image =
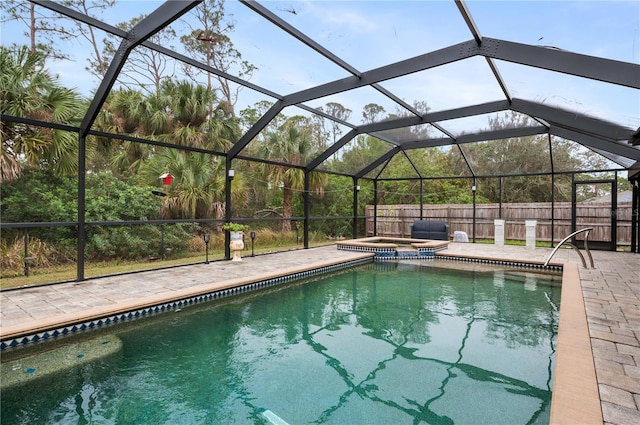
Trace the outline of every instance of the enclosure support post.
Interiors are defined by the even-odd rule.
[[[553,248],[555,239],[554,240],[555,226],[555,174],[551,174],[551,186],[552,184],[551,193],[551,245]]]
[[[571,173],[572,200],[571,203],[571,231],[572,233],[576,231],[577,221],[576,215],[577,213],[577,198],[575,180],[575,173]],[[574,234],[572,242],[575,246],[576,243],[576,238]]]
[[[225,163],[225,173],[226,177],[225,180],[225,222],[230,222],[232,217],[232,199],[231,201],[232,180],[233,176],[230,175],[230,171],[232,168],[232,159],[227,155]],[[225,241],[224,245],[225,253],[225,259],[227,260],[231,259],[230,242],[230,233],[227,231],[225,231]]]
[[[503,179],[502,175],[499,179],[499,218],[502,219],[503,217]]]
[[[424,219],[423,215],[424,203],[424,184],[422,176],[420,179],[420,212],[419,216],[420,220],[423,220]]]
[[[377,213],[378,199],[377,180],[373,180],[374,190],[374,199],[373,224],[373,236],[377,236]]]
[[[357,224],[358,226],[358,194],[360,187],[357,185],[358,181],[354,176],[353,181],[353,215],[352,236],[353,240],[358,238]]]
[[[303,230],[304,248],[307,249],[309,248],[309,241],[310,209],[310,201],[309,196],[310,188],[309,171],[305,169],[304,172],[304,189],[303,193],[304,213],[304,226]]]
[[[639,188],[640,190],[640,180],[635,180],[631,182],[632,184],[632,202],[631,209],[632,207],[631,220],[631,252],[639,253],[640,251],[638,248],[639,244],[639,226],[638,226],[640,219],[639,213],[640,207]]]
[[[475,243],[476,241],[476,199],[477,185],[476,187],[477,182],[475,178],[474,177],[472,189],[473,199],[473,207],[472,228],[472,242]]]
[[[555,220],[555,172],[553,156],[553,149],[551,135],[552,134],[548,133],[549,155],[550,159],[551,175],[551,246],[554,246]]]
[[[85,215],[86,204],[86,139],[84,135],[79,135],[78,156],[78,196],[77,200],[78,216],[77,256],[77,273],[76,280],[81,281],[85,280],[85,275],[84,271],[85,265],[85,245],[86,231],[85,226],[86,214]]]
[[[611,247],[614,252],[617,251],[617,187],[618,173],[617,170],[614,174],[614,178],[612,182],[611,207],[613,208],[610,210],[611,218],[611,231],[612,247]]]

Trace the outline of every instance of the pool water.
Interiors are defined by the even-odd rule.
[[[506,271],[463,271],[408,264],[373,263],[304,282],[295,282],[108,328],[123,344],[118,352],[41,379],[3,388],[1,424],[492,424],[548,423],[560,292],[559,282],[541,275]]]

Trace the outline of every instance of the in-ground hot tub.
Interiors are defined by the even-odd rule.
[[[337,242],[337,250],[364,252],[374,252],[376,260],[388,260],[406,258],[435,258],[435,252],[448,248],[449,241],[385,237],[370,237]]]

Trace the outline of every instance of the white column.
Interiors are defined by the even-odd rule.
[[[501,219],[495,219],[494,222],[494,228],[495,226],[494,235],[494,242],[496,246],[504,246],[504,234],[505,220]]]
[[[535,249],[536,245],[536,230],[537,220],[525,220],[526,232],[526,249]]]

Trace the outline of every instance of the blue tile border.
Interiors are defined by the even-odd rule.
[[[337,243],[337,249],[339,250],[355,252],[376,253],[376,257],[379,253],[380,255],[395,254],[397,248],[383,247],[377,247],[359,246],[347,244],[343,244]]]
[[[56,328],[25,336],[0,341],[0,351],[23,346],[34,343],[76,334],[93,329],[107,326],[122,322],[129,321],[178,309],[189,306],[269,287],[296,280],[343,269],[370,262],[372,258],[364,258],[343,263],[326,266],[248,284],[160,304],[131,311]]]
[[[374,253],[374,261],[384,261],[406,259],[433,259],[435,256],[435,252],[447,249],[447,245],[445,245],[434,247],[422,247],[410,250],[398,250],[397,247],[376,247],[337,243],[337,249],[346,251],[359,252]]]
[[[495,265],[535,270],[554,272],[563,272],[563,267],[558,265],[550,265],[546,266],[537,263],[535,264],[522,261],[512,260],[504,260],[488,259],[468,257],[461,257],[440,254],[436,257],[440,260],[478,263],[482,264]]]
[[[433,250],[429,251],[426,250],[422,251],[416,251],[404,251],[382,252],[377,252],[374,257],[374,261],[378,262],[381,261],[391,261],[407,259],[415,260],[416,259],[427,259],[431,260],[435,258],[435,253]]]

